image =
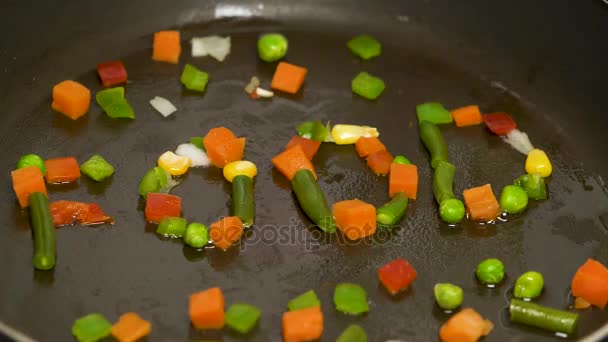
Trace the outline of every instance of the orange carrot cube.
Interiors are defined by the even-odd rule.
[[[220,288],[215,287],[191,295],[189,302],[189,316],[194,327],[198,329],[221,329],[224,325],[224,297]]]
[[[306,155],[304,151],[300,145],[297,145],[282,152],[277,155],[272,159],[272,163],[284,176],[290,180],[294,177],[297,172],[303,169],[307,169],[311,171],[316,179],[317,177],[312,164]]]
[[[67,157],[63,158],[57,158],[44,161],[47,172],[45,176],[47,183],[51,184],[56,183],[66,183],[76,181],[81,175],[79,165],[77,160],[73,157]]]
[[[361,137],[356,141],[355,145],[357,153],[361,157],[366,157],[374,153],[387,150],[386,148],[377,137]]]
[[[372,170],[375,174],[382,175],[388,175],[390,171],[391,165],[394,158],[387,150],[383,150],[370,154],[367,158],[367,164]]]
[[[218,167],[223,167],[227,164],[234,161],[242,160],[246,142],[246,138],[237,138],[232,131],[224,127],[218,127],[210,130],[204,138],[203,141],[207,154],[212,164]]]
[[[113,337],[120,342],[134,342],[150,334],[151,330],[151,324],[142,318],[137,314],[133,312],[129,312],[122,315],[116,323],[112,327],[111,332]]]
[[[283,315],[282,321],[283,329],[283,342],[300,342],[316,340],[320,338],[323,332],[323,314],[319,306],[309,308],[286,312]]]
[[[34,166],[30,166],[24,168],[18,169],[11,172],[13,188],[17,197],[19,203],[22,208],[29,207],[29,196],[36,191],[47,195],[47,191],[44,179],[42,173],[38,167]]]
[[[396,194],[400,192],[404,192],[408,198],[415,200],[417,195],[418,183],[418,174],[417,167],[412,164],[402,164],[392,163],[390,168],[389,185],[389,195],[391,198]]]
[[[376,230],[376,208],[372,205],[357,199],[352,200],[347,200],[335,203],[332,207],[332,213],[338,227],[349,239],[354,240],[359,239],[374,234]]]
[[[471,308],[464,308],[454,315],[446,322],[441,327],[439,333],[441,342],[477,342],[481,337],[489,334],[493,328],[493,324],[488,320],[484,319],[481,315]]]
[[[53,99],[51,108],[65,115],[74,120],[79,118],[88,112],[90,105],[90,101],[91,97],[90,90],[80,83],[71,80],[67,80],[61,82],[53,87],[52,97]]]
[[[154,34],[153,47],[153,60],[175,64],[178,63],[181,52],[180,31],[161,31]]]
[[[474,105],[470,105],[472,106],[468,106],[456,109],[451,112],[453,119],[457,127],[461,127],[481,124],[483,122],[483,118],[478,106]]]
[[[307,69],[303,67],[298,66],[284,62],[280,62],[277,66],[276,70],[271,83],[271,88],[278,90],[288,93],[293,94],[297,93],[301,87],[304,81],[305,77],[307,73]]]
[[[287,150],[294,146],[299,145],[302,149],[309,160],[313,160],[312,159],[321,145],[321,142],[310,139],[304,138],[298,135],[296,135],[289,141],[285,148]]]
[[[482,221],[492,221],[497,217],[500,211],[500,206],[493,192],[490,183],[482,186],[464,190],[463,195],[466,209],[471,219]]]
[[[580,297],[603,310],[608,303],[608,269],[603,264],[593,259],[588,259],[576,272],[572,280],[571,285],[572,295],[576,297]]]
[[[243,232],[243,225],[239,217],[235,216],[229,216],[227,217],[222,217],[219,221],[215,222],[210,225],[210,236],[212,240],[214,245],[222,249],[222,250],[226,250],[237,241],[239,240]]]

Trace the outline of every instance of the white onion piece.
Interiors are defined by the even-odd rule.
[[[208,157],[204,151],[196,146],[192,144],[187,143],[185,144],[180,144],[177,148],[175,152],[177,155],[190,158],[192,163],[191,167],[201,167],[199,166],[205,167],[211,165]]]
[[[159,113],[165,117],[167,117],[176,111],[177,111],[177,108],[168,100],[162,97],[156,96],[156,97],[149,101],[153,108],[157,110]]]
[[[226,37],[222,37],[213,35],[215,36],[200,37],[196,37],[191,39],[192,49],[192,57],[203,57],[209,55],[211,56],[220,62],[223,62],[226,57],[230,52],[231,46],[231,41],[230,36]]]
[[[274,96],[274,93],[271,91],[263,89],[259,87],[257,87],[256,90],[256,94],[261,97],[266,98],[270,98]]]
[[[510,145],[519,152],[527,156],[530,151],[534,149],[533,145],[531,143],[527,134],[517,129],[514,129],[506,135],[501,137],[504,141]]]

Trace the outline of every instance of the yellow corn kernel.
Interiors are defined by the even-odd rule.
[[[373,127],[368,126],[346,125],[342,124],[334,125],[331,131],[331,135],[335,143],[339,145],[350,144],[354,144],[359,138],[364,137],[378,137],[379,133],[377,129]]]
[[[191,165],[191,159],[187,157],[177,155],[170,151],[167,151],[161,155],[158,159],[158,166],[162,168],[170,174],[175,176],[179,176],[185,174],[188,170]]]
[[[231,162],[224,166],[223,170],[223,174],[226,180],[230,182],[237,176],[241,175],[245,175],[253,179],[257,174],[257,169],[256,165],[252,162],[248,161],[235,161]]]
[[[543,177],[547,177],[551,175],[552,171],[552,166],[550,161],[548,157],[545,152],[539,149],[533,149],[528,153],[525,165],[526,172],[529,174],[538,173]]]

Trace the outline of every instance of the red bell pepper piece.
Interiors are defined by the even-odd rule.
[[[515,121],[506,113],[501,112],[497,113],[483,115],[483,119],[488,129],[498,136],[506,135],[517,127]]]
[[[406,260],[399,258],[387,263],[378,270],[378,277],[385,288],[393,295],[407,288],[414,281],[417,276],[417,272]]]
[[[162,193],[148,193],[146,200],[145,215],[147,222],[158,223],[163,219],[169,217],[181,217],[181,198],[176,196]]]
[[[73,201],[58,201],[51,204],[50,207],[51,212],[55,226],[70,225],[76,223],[84,225],[90,225],[106,223],[114,223],[113,219],[109,216],[105,214],[99,205]]]
[[[110,61],[112,62],[101,63],[97,65],[97,71],[100,78],[104,87],[108,87],[124,83],[127,81],[127,72],[122,61]]]

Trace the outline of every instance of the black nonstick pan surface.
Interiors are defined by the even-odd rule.
[[[6,1],[0,4],[0,27],[4,33],[0,47],[0,169],[4,176],[0,186],[0,321],[39,341],[70,341],[72,321],[90,312],[100,312],[114,322],[123,312],[136,311],[154,325],[148,341],[221,340],[281,341],[281,316],[289,299],[311,288],[320,296],[325,319],[324,341],[333,341],[351,322],[363,325],[371,340],[436,341],[439,326],[450,317],[435,306],[431,287],[438,282],[452,282],[465,288],[464,306],[474,308],[496,325],[487,341],[540,341],[557,339],[553,334],[509,324],[507,309],[514,280],[524,271],[535,270],[544,273],[546,287],[538,303],[565,309],[570,305],[569,284],[576,269],[589,257],[608,263],[608,192],[603,179],[608,175],[606,98],[608,10],[602,1],[386,1],[221,2],[217,1]],[[404,154],[420,167],[419,196],[398,229],[378,233],[371,242],[355,244],[321,234],[301,212],[285,178],[273,169],[269,160],[285,146],[300,121],[317,120],[378,126],[383,142],[393,154]],[[484,112],[507,111],[551,159],[555,170],[548,184],[549,200],[532,203],[526,212],[497,225],[462,224],[451,228],[440,221],[432,194],[429,158],[418,137],[414,105],[436,100],[451,108],[477,103]],[[224,253],[210,248],[202,252],[159,238],[144,220],[143,205],[137,194],[138,181],[162,153],[216,126],[226,126],[247,139],[245,157],[258,165],[255,193],[257,204],[256,224],[244,237],[241,246]],[[111,180],[96,184],[84,177],[75,185],[50,186],[51,200],[67,199],[98,203],[117,220],[113,226],[59,228],[57,232],[57,265],[53,272],[34,271],[31,264],[32,246],[28,212],[19,208],[12,191],[9,174],[20,155],[34,152],[46,158],[75,156],[81,163],[95,153],[105,156],[118,170]],[[525,157],[481,127],[442,127],[452,161],[457,167],[454,192],[491,182],[496,193],[524,171]],[[102,89],[94,68],[97,63],[121,58],[128,71],[127,97],[138,115],[133,122],[110,120],[94,103],[86,116],[74,122],[50,110],[51,86],[65,79],[75,79],[95,92]],[[329,203],[356,197],[378,206],[387,200],[387,179],[373,175],[351,146],[323,145],[313,161]],[[247,302],[263,310],[259,326],[248,336],[228,332],[204,333],[192,329],[187,314],[189,293],[220,285],[228,303]],[[258,61],[255,46],[258,35],[274,30],[287,35],[290,45],[286,60],[310,69],[303,91],[295,96],[279,95],[270,100],[252,101],[242,89],[254,74],[268,87],[276,65]],[[173,193],[183,198],[183,217],[208,224],[229,213],[230,188],[217,168],[192,169]],[[396,257],[406,258],[420,273],[411,290],[392,298],[378,283],[376,270]],[[332,293],[338,282],[355,282],[367,288],[371,312],[357,318],[334,311]],[[183,54],[178,66],[150,60],[153,31],[181,29]],[[190,57],[189,38],[213,34],[232,36],[232,52],[224,62]],[[508,279],[494,290],[477,284],[473,271],[479,260],[494,256],[504,261]],[[350,93],[350,80],[362,70],[383,78],[388,88],[377,101],[370,102]],[[360,32],[372,34],[383,43],[383,55],[366,63],[352,56],[345,46],[347,40]],[[211,80],[205,95],[183,91],[178,78],[186,61],[210,73]],[[575,340],[598,330],[608,319],[605,310],[583,310]],[[168,97],[179,111],[165,120],[147,103],[154,96]]]

